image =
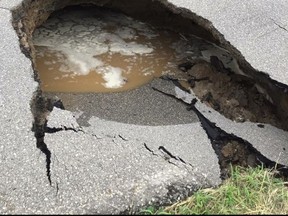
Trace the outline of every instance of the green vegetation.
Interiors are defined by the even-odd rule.
[[[192,196],[183,202],[175,203],[174,205],[163,208],[157,210],[151,207],[140,212],[143,214],[288,214],[288,189],[287,184],[282,179],[274,177],[275,171],[262,168],[263,167],[249,168],[233,167],[231,174],[231,178],[227,179],[219,188],[213,189],[201,189]]]

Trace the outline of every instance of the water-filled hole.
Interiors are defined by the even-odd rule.
[[[229,52],[203,39],[196,37],[192,33],[204,34],[204,38],[209,39],[209,34],[194,23],[189,19],[165,9],[158,8],[160,14],[156,22],[155,16],[147,17],[143,11],[137,15],[135,11],[139,7],[124,11],[132,17],[111,9],[123,10],[122,6],[113,1],[116,5],[109,8],[88,5],[69,6],[51,14],[49,19],[34,31],[33,38],[33,43],[36,49],[34,61],[41,80],[41,87],[44,92],[58,95],[63,100],[65,108],[74,112],[80,109],[84,113],[89,113],[85,120],[90,116],[98,116],[107,119],[130,123],[156,125],[161,124],[171,124],[171,119],[176,119],[174,124],[188,123],[196,119],[189,119],[190,113],[181,117],[173,115],[178,108],[172,109],[171,101],[160,98],[155,102],[156,96],[151,88],[155,83],[144,85],[159,77],[166,75],[181,82],[183,86],[191,87],[196,95],[204,102],[229,118],[238,121],[248,120],[252,121],[272,124],[283,128],[282,123],[274,113],[274,108],[258,90],[255,80],[246,76],[244,71],[239,68],[237,61]],[[138,90],[129,94],[99,95],[85,93],[90,92],[118,92],[132,89]],[[163,113],[163,106],[168,108],[170,120],[163,114],[161,120],[157,121],[158,113]],[[149,107],[149,112],[143,121],[143,107]],[[101,106],[100,101],[106,101],[102,98],[108,98],[106,103]],[[182,24],[188,25],[186,29],[178,27]],[[123,113],[119,115],[119,108],[123,107]],[[170,23],[168,21],[172,15],[174,17]],[[122,114],[129,113],[130,118]],[[192,67],[185,68],[187,63]],[[141,101],[135,102],[135,97]],[[103,115],[103,107],[105,107],[105,112]],[[141,18],[140,22],[135,17]],[[161,27],[160,23],[165,23]],[[139,119],[134,117],[139,115]],[[117,105],[118,109],[114,109]]]
[[[43,91],[50,92],[109,92],[130,90],[149,82],[154,78],[166,74],[171,73],[178,68],[176,62],[183,58],[183,53],[178,44],[185,40],[180,34],[166,30],[159,30],[148,24],[137,20],[118,12],[107,9],[95,7],[85,7],[75,6],[73,7],[68,7],[63,10],[53,13],[47,21],[40,27],[36,29],[33,35],[33,40],[36,50],[36,69],[38,70],[41,81],[41,87]]]

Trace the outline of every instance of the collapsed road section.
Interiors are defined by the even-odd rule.
[[[210,140],[214,150],[218,157],[221,170],[221,178],[225,179],[230,176],[229,170],[231,163],[232,165],[249,166],[254,167],[260,165],[271,169],[275,169],[280,172],[280,176],[284,176],[287,177],[288,173],[287,161],[286,160],[286,154],[284,157],[279,154],[279,158],[278,156],[277,161],[278,162],[272,161],[259,152],[252,144],[240,137],[239,137],[233,133],[230,134],[225,131],[216,125],[219,125],[219,121],[217,117],[211,118],[217,122],[217,124],[208,120],[205,116],[215,116],[215,110],[208,108],[205,104],[199,103],[196,96],[188,93],[176,87],[175,91],[175,95],[163,91],[153,87],[154,90],[179,101],[186,103],[187,110],[192,110],[198,117],[200,121],[202,126],[207,134]],[[230,120],[224,118],[225,123],[231,127],[231,123],[226,122]],[[262,124],[258,124],[257,126],[261,125],[260,128],[266,127]],[[283,147],[282,152],[280,148],[281,153],[287,150]],[[242,135],[242,137],[249,137],[249,135]],[[285,137],[285,132],[281,134]],[[285,165],[279,163],[279,161],[284,163]],[[206,112],[211,114],[205,115]],[[235,126],[238,130],[240,127]],[[200,105],[196,105],[197,101]],[[257,143],[254,139],[254,144]],[[230,131],[226,126],[225,128]],[[271,153],[269,156],[271,159]]]
[[[228,162],[239,163],[243,166],[269,162],[280,163],[283,171],[287,163],[287,134],[285,126],[287,119],[287,86],[271,79],[266,75],[253,69],[237,49],[225,39],[229,32],[223,35],[205,18],[198,16],[196,8],[194,12],[173,6],[169,1],[182,7],[193,8],[182,1],[147,0],[139,1],[88,0],[84,1],[1,1],[0,2],[0,14],[7,18],[0,21],[5,28],[1,31],[5,44],[0,44],[2,48],[1,77],[0,105],[3,116],[3,131],[1,131],[1,162],[0,207],[2,213],[132,213],[147,205],[166,205],[188,196],[201,187],[218,186],[226,174],[223,169]],[[189,34],[193,34],[226,49],[230,56],[201,53],[203,59],[187,59],[178,63],[175,71],[131,91],[109,94],[71,94],[44,92],[34,80],[40,82],[38,73],[35,66],[36,53],[32,38],[33,32],[44,23],[52,13],[71,5],[81,5],[87,7],[98,6],[121,12],[145,22],[181,32],[182,42],[178,47],[184,47],[190,40]],[[181,101],[170,98],[152,89],[154,88],[186,100],[198,97],[194,112],[188,111]],[[243,93],[235,95],[222,93],[228,88],[213,88],[222,84],[227,85],[234,82],[231,91],[238,91]],[[200,74],[196,69],[199,65],[212,67],[214,72]],[[227,66],[229,58],[238,63],[239,68],[235,70]],[[228,136],[228,143],[223,144],[223,148],[216,148],[221,140]],[[19,37],[21,49],[28,59],[20,52],[18,39],[12,27],[11,20]],[[225,74],[218,80],[212,77],[215,71]],[[207,84],[200,86],[206,82],[209,87],[205,94],[201,94]],[[212,136],[207,130],[205,124],[212,127]],[[261,117],[260,107],[264,109],[265,117]],[[225,160],[217,157],[220,150]],[[235,105],[236,115],[230,110]],[[230,101],[227,107],[223,98]],[[256,103],[252,103],[253,98],[257,98]],[[223,135],[218,138],[214,133]]]

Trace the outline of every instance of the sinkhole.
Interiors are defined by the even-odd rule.
[[[34,65],[40,79],[41,90],[48,96],[56,95],[62,99],[65,108],[72,111],[81,110],[84,114],[79,117],[79,121],[83,126],[90,116],[98,116],[106,119],[136,124],[160,125],[188,123],[196,120],[189,118],[188,112],[177,112],[177,107],[165,102],[161,103],[162,99],[153,94],[151,88],[155,84],[166,85],[163,80],[160,84],[159,78],[175,82],[188,91],[192,91],[200,100],[234,121],[242,122],[247,121],[269,123],[281,128],[286,128],[287,124],[283,123],[276,112],[276,108],[269,96],[260,92],[259,85],[239,66],[239,62],[231,53],[217,45],[217,41],[204,29],[194,23],[190,29],[181,27],[180,23],[189,23],[188,19],[183,17],[171,19],[171,11],[167,10],[162,11],[158,9],[159,17],[136,15],[131,11],[124,10],[118,5],[110,5],[106,7],[99,7],[90,3],[64,7],[51,13],[46,21],[33,30],[32,41],[35,50],[34,55]],[[158,121],[154,116],[166,110],[171,106],[172,111],[167,113]],[[149,106],[150,111],[144,115],[150,115],[150,121],[145,120],[143,113],[144,108]],[[145,90],[137,90],[144,86],[149,87],[151,92]],[[132,115],[123,114],[131,111]],[[104,95],[109,92],[115,94]]]
[[[70,6],[51,14],[48,20],[35,30],[33,34],[32,41],[35,48],[35,68],[38,72],[41,89],[45,92],[117,92],[134,89],[150,82],[155,78],[166,76],[174,76],[179,74],[179,64],[194,59],[202,59],[209,62],[211,55],[219,55],[224,62],[230,67],[237,70],[237,63],[227,52],[202,39],[198,38],[191,34],[187,35],[168,29],[156,27],[147,22],[143,22],[115,10],[93,6],[87,7],[81,5],[79,6]],[[182,84],[186,84],[185,80],[180,78]]]
[[[284,130],[288,129],[287,111],[288,106],[286,93],[283,87],[252,68],[244,58],[208,21],[185,9],[176,8],[165,0],[144,0],[140,1],[130,0],[89,0],[67,1],[45,0],[34,1],[30,0],[20,11],[14,11],[14,26],[19,36],[23,52],[31,58],[35,71],[35,77],[40,83],[37,96],[33,99],[38,108],[32,111],[35,117],[35,123],[44,141],[44,133],[47,116],[52,109],[49,102],[49,108],[45,107],[45,100],[56,96],[60,98],[65,108],[74,113],[80,126],[89,126],[89,119],[93,116],[108,120],[141,125],[174,125],[200,121],[195,113],[187,110],[185,106],[154,90],[155,87],[168,93],[172,85],[193,93],[204,103],[228,118],[238,122],[250,121],[260,123],[268,123]],[[223,142],[214,144],[219,145],[217,154],[233,158],[228,161],[234,160],[239,162],[238,155],[234,155],[236,147],[243,150],[245,157],[255,150],[247,149],[245,141],[237,139],[234,143],[230,142],[232,138],[228,136],[226,142],[230,143],[229,147],[223,148]]]

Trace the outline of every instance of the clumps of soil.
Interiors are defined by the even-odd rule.
[[[226,117],[234,121],[239,122],[250,121],[252,122],[267,123],[282,129],[287,130],[288,126],[282,122],[277,115],[275,106],[265,98],[265,95],[261,94],[257,89],[254,81],[248,77],[238,74],[233,73],[229,68],[225,68],[223,64],[216,56],[212,56],[210,62],[200,59],[183,63],[178,65],[179,71],[170,78],[172,79],[176,79],[187,89],[191,89],[202,102],[219,112]]]
[[[244,143],[237,140],[225,140],[224,142],[220,144],[218,152],[219,161],[221,170],[221,177],[222,179],[226,179],[230,177],[231,171],[231,165],[233,166],[238,165],[236,166],[247,167],[257,167],[255,166],[262,164],[257,159],[257,158],[256,154],[251,151],[248,146]]]

